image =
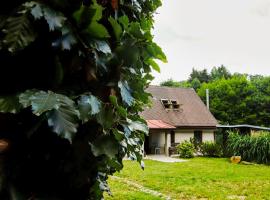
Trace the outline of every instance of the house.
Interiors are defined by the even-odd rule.
[[[175,146],[181,142],[193,138],[198,142],[211,141],[215,140],[214,131],[216,130],[217,122],[213,115],[210,112],[200,98],[192,88],[175,88],[159,86],[149,86],[146,91],[152,94],[152,107],[146,109],[140,114],[147,122],[149,129],[149,136],[146,137],[144,145],[145,154],[164,154],[169,155],[169,147]]]

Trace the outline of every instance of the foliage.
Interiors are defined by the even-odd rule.
[[[247,136],[242,136],[236,133],[235,133],[230,132],[227,142],[227,147],[231,154],[231,155],[240,156],[242,157],[242,160],[247,161],[261,163],[270,164],[270,134],[268,133],[261,133],[256,136],[251,136],[245,135]]]
[[[145,160],[146,167],[142,177],[140,168],[134,162],[128,161],[124,161],[124,169],[120,173],[116,173],[115,175],[147,188],[154,190],[171,197],[171,199],[202,199],[202,197],[209,200],[224,199],[228,199],[228,197],[237,198],[244,197],[247,199],[269,199],[270,193],[269,187],[270,181],[270,167],[263,165],[243,165],[241,164],[237,165],[233,164],[226,158],[218,158],[196,157],[186,162],[176,163],[167,163],[150,160]],[[118,180],[110,178],[109,182],[111,186],[112,191],[115,195],[112,197],[108,197],[109,200],[127,200],[137,199],[142,200],[155,198],[144,192],[144,196],[137,193],[141,190],[134,187],[127,187],[126,183],[121,182]],[[134,197],[136,191],[136,196]]]
[[[192,142],[188,141],[183,141],[185,142],[182,142],[176,147],[180,157],[183,158],[192,158],[194,157],[195,149],[194,144]]]
[[[205,141],[207,142],[203,142],[200,146],[200,150],[203,155],[203,156],[212,157],[221,157],[222,155],[222,147],[216,143],[215,142],[211,142]]]
[[[232,76],[228,69],[223,65],[219,66],[221,67],[213,67],[210,73],[211,79],[212,81],[220,79],[228,79],[232,77]]]
[[[253,108],[251,105],[253,100],[252,99],[255,89],[248,80],[244,77],[234,77],[230,79],[223,79],[214,81],[210,83],[204,83],[198,91],[198,95],[205,101],[205,90],[209,88],[210,102],[210,109],[214,116],[219,120],[221,124],[256,124],[256,115]]]
[[[188,81],[191,82],[195,79],[197,79],[202,83],[208,83],[211,79],[211,78],[208,72],[207,73],[207,69],[204,69],[200,71],[201,70],[197,70],[193,68],[189,78]]]
[[[107,182],[108,175],[122,169],[122,159],[126,155],[137,161],[143,166],[141,150],[144,138],[148,131],[145,121],[137,115],[149,101],[149,94],[143,92],[152,79],[151,70],[160,71],[155,59],[166,62],[166,58],[160,47],[154,42],[151,32],[153,25],[153,13],[161,4],[161,0],[123,0],[119,1],[109,0],[85,0],[77,1],[73,0],[63,1],[57,0],[41,1],[33,1],[20,0],[6,2],[0,8],[0,61],[1,65],[0,80],[0,138],[9,142],[9,149],[1,159],[1,176],[0,199],[12,200],[17,199],[42,199],[71,200],[101,199],[104,191],[110,192]]]
[[[255,91],[254,93],[250,98],[250,103],[249,105],[252,110],[257,111],[255,112],[256,118],[256,124],[261,125],[268,127],[269,126],[270,114],[270,77],[254,76],[250,78],[250,81],[253,87],[255,87]]]
[[[173,87],[194,88],[203,101],[205,102],[206,89],[209,89],[210,97],[210,110],[218,121],[222,124],[249,124],[268,127],[270,119],[270,77],[259,75],[252,75],[237,73],[231,74],[225,66],[222,65],[218,67],[213,67],[210,73],[205,69],[201,70],[193,69],[188,80],[180,81],[175,81],[170,79],[161,83],[164,86]]]
[[[177,82],[179,81],[174,81],[174,80],[170,78],[170,79],[167,80],[160,83],[160,86],[175,87],[188,88],[192,87],[190,83],[186,81],[181,81]]]

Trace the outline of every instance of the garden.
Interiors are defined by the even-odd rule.
[[[115,175],[136,183],[146,188],[153,190],[170,197],[172,199],[247,199],[269,199],[270,193],[270,166],[255,164],[257,165],[231,164],[228,158],[215,158],[197,157],[188,160],[188,162],[172,163],[166,163],[155,161],[145,160],[145,170],[143,171],[137,163],[130,161],[125,161],[123,171]],[[106,199],[110,200],[114,199],[120,200],[143,199],[162,199],[162,198],[146,192],[142,192],[140,188],[128,184],[121,179],[115,179],[111,177],[109,181],[113,197],[106,196]]]
[[[226,142],[226,146],[216,143],[206,142],[199,145],[192,141],[185,141],[178,146],[178,150],[180,157],[184,158],[187,162],[171,163],[166,163],[149,160],[145,160],[145,167],[144,171],[135,163],[131,161],[125,161],[123,171],[110,178],[111,191],[114,196],[106,196],[106,199],[202,199],[269,199],[270,193],[270,169],[269,165],[270,157],[270,137],[269,133],[260,132],[252,136],[245,135],[245,136],[235,133],[230,133]],[[237,164],[231,162],[230,156],[241,156],[242,161]],[[194,156],[194,153],[199,149],[201,156]]]

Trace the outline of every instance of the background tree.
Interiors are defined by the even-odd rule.
[[[223,79],[214,81],[210,83],[204,83],[198,91],[198,95],[200,96],[203,101],[205,101],[205,93],[206,89],[209,89],[210,97],[210,109],[214,116],[219,120],[221,124],[256,124],[256,115],[252,107],[250,106],[252,101],[252,97],[255,93],[255,89],[249,81],[243,76],[241,77],[234,77],[230,79]]]
[[[199,70],[193,69],[188,80],[180,81],[175,81],[170,79],[161,83],[161,85],[171,87],[194,88],[205,103],[206,88],[210,90],[210,110],[221,124],[249,124],[269,127],[270,115],[270,77],[266,77],[261,75],[252,75],[237,73],[231,74],[225,66],[221,65],[220,67],[214,67],[209,76],[207,70]]]
[[[165,62],[166,58],[159,46],[152,41],[153,14],[161,2],[157,0],[84,0],[79,1],[71,0],[63,1],[59,0],[37,1],[16,0],[4,2],[0,8],[0,112],[0,132],[1,152],[0,199],[11,200],[78,200],[101,199],[104,191],[109,191],[107,183],[108,174],[112,174],[122,168],[122,158],[126,155],[139,162],[143,166],[141,148],[147,129],[145,122],[138,114],[147,103],[149,95],[143,91],[153,78],[150,74],[151,68],[160,71],[154,59],[159,59]]]
[[[232,76],[228,69],[223,65],[219,66],[221,67],[213,67],[210,74],[212,82],[213,81],[219,79],[223,79],[221,78],[228,79],[232,77]]]
[[[196,78],[202,83],[208,83],[211,79],[211,78],[207,70],[208,69],[198,70],[197,70],[193,68],[188,80],[190,82],[191,82]]]
[[[170,78],[170,79],[167,80],[160,83],[160,86],[174,87],[189,88],[191,87],[191,84],[187,81],[181,81],[177,82],[179,81],[174,81],[174,80]]]

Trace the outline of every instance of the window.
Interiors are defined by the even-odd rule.
[[[161,101],[165,109],[170,109],[172,104],[171,105],[171,101],[167,99],[161,99]]]
[[[180,108],[180,104],[176,101],[178,100],[171,100],[172,106],[174,110],[178,110]]]
[[[199,130],[195,131],[194,132],[194,139],[196,143],[202,143],[202,131],[197,131]]]

